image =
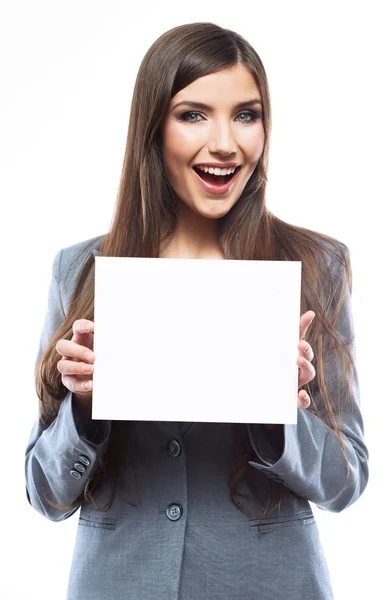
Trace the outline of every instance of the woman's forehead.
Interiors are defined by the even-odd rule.
[[[193,102],[201,102],[211,107],[215,104],[225,103],[234,105],[246,101],[250,101],[256,99],[261,100],[261,96],[255,80],[253,76],[246,67],[241,65],[206,75],[197,79],[177,93],[171,100],[171,108],[175,107],[178,103],[186,101]]]

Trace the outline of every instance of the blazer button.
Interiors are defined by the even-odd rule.
[[[178,441],[174,439],[172,440],[170,440],[168,444],[168,450],[171,455],[171,456],[176,457],[181,453],[181,447]]]
[[[79,458],[79,460],[83,465],[88,466],[90,465],[90,460],[87,456],[83,455],[80,455]]]
[[[75,469],[77,469],[80,473],[84,473],[86,471],[86,467],[83,464],[79,463],[75,463],[74,465]]]
[[[166,511],[167,517],[172,521],[177,521],[182,516],[183,510],[181,506],[181,505],[174,503],[169,505]]]
[[[79,479],[81,478],[81,474],[80,472],[75,470],[71,470],[70,473],[75,479]]]

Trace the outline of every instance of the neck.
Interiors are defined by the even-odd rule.
[[[180,208],[178,225],[172,237],[161,250],[160,256],[168,258],[224,258],[224,257],[218,234],[218,220],[206,218],[192,211],[183,204]]]

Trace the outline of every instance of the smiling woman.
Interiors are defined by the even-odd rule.
[[[269,90],[264,66],[254,48],[239,34],[211,23],[192,23],[171,29],[156,40],[142,61],[135,84],[121,182],[111,229],[104,235],[61,249],[54,258],[47,313],[42,331],[36,363],[36,386],[40,409],[27,446],[25,466],[27,498],[33,507],[51,521],[63,521],[80,509],[79,525],[68,587],[67,600],[139,599],[158,600],[190,600],[222,598],[226,600],[332,600],[333,594],[328,570],[310,501],[324,510],[339,512],[357,501],[368,482],[368,451],[365,444],[356,361],[351,299],[352,279],[348,246],[332,237],[285,222],[273,215],[265,205],[271,118]],[[109,257],[190,258],[237,260],[302,261],[301,319],[299,324],[297,425],[264,424],[92,421],[91,414],[94,361],[94,258],[98,255]],[[194,367],[194,377],[202,377],[201,360]],[[201,332],[206,344],[210,342],[211,331]],[[187,389],[183,389],[183,402],[187,402]],[[231,316],[239,324],[241,314]]]
[[[203,235],[208,235],[210,245],[219,243],[217,220],[225,216],[238,201],[255,169],[263,152],[265,135],[260,111],[249,110],[249,106],[261,109],[261,94],[255,79],[247,67],[239,63],[231,67],[200,77],[182,89],[171,99],[170,107],[163,126],[163,140],[162,144],[164,169],[174,194],[179,214],[186,214],[186,228],[193,229],[193,223],[202,222]],[[178,230],[171,244],[177,242],[179,247],[184,231]],[[199,243],[193,240],[193,251],[200,255]],[[236,170],[228,176],[225,170],[230,167]],[[183,112],[183,107],[198,109]]]

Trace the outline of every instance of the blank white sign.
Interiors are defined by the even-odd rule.
[[[277,261],[106,257],[96,256],[95,261],[95,332],[94,337],[95,369],[93,379],[93,419],[192,422],[269,423],[297,424],[298,368],[297,364],[300,320],[301,261]]]

